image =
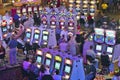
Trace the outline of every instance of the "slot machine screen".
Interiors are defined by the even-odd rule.
[[[71,67],[67,65],[65,67],[65,71],[66,73],[70,73],[71,69]]]
[[[31,33],[30,35],[29,31],[27,34],[26,32],[26,37],[29,38],[30,38]]]
[[[35,34],[34,38],[37,39],[39,39],[39,35],[37,34]]]
[[[45,65],[51,66],[50,65],[50,59],[46,59]]]
[[[101,51],[102,49],[102,45],[96,45],[96,49],[97,51]]]
[[[7,28],[3,28],[3,30],[2,28],[3,32],[7,31]]]
[[[113,47],[107,47],[107,51],[108,53],[112,53],[113,51]]]
[[[90,12],[95,13],[95,9],[90,9]]]
[[[57,62],[55,64],[55,69],[59,69],[58,70],[60,69],[60,64],[61,63]]]
[[[42,59],[40,56],[37,56],[37,58],[36,62],[41,63]]]
[[[43,36],[43,40],[48,40],[48,36]]]

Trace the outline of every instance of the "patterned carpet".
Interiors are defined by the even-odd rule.
[[[2,70],[0,72],[0,80],[22,80],[22,71],[20,66],[18,67],[13,67],[8,69]]]

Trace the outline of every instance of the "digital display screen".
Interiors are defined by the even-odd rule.
[[[22,11],[24,14],[26,12],[26,8],[23,8]]]
[[[107,36],[105,39],[105,43],[111,45],[115,45],[116,42],[114,37]]]
[[[58,70],[60,69],[60,64],[61,63],[57,62],[55,64],[55,69],[59,69]]]
[[[112,53],[113,51],[113,47],[107,47],[107,51],[108,53]]]
[[[37,56],[37,58],[36,62],[41,63],[42,59],[41,56]]]
[[[65,67],[65,71],[66,73],[70,73],[71,69],[71,67],[66,65]]]
[[[48,36],[43,36],[43,40],[48,40]]]
[[[73,23],[68,24],[71,26],[73,26]]]
[[[35,34],[34,37],[35,39],[39,39],[39,34]]]
[[[94,38],[95,42],[102,43],[104,42],[104,36],[102,35],[95,35]]]
[[[2,28],[3,32],[7,31],[7,28],[3,28],[3,30]]]
[[[96,49],[97,51],[101,51],[102,49],[102,45],[96,45]]]
[[[50,66],[50,61],[51,63],[50,59],[46,59],[45,65]]]
[[[95,9],[90,9],[90,12],[95,13]]]
[[[30,38],[31,34],[28,32],[27,34],[26,32],[26,37],[29,38]]]

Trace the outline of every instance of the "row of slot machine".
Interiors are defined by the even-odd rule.
[[[1,40],[5,39],[8,35],[9,30],[13,30],[14,28],[13,18],[11,16],[10,18],[3,20],[1,20],[0,25],[0,38]]]
[[[45,15],[46,14],[42,15],[41,20],[43,26],[47,27],[49,24],[52,29],[53,29],[57,28],[55,27],[58,26],[62,29],[67,28],[69,32],[73,32],[74,34],[75,30],[75,29],[77,25],[77,22],[76,24],[77,20],[76,22],[75,19],[72,17],[66,18],[68,17],[63,16],[59,16],[51,15],[53,16]]]
[[[38,13],[42,11],[42,7],[40,6],[29,6],[25,7],[21,7],[17,9],[16,10],[17,14],[20,16],[22,15],[20,14],[27,15],[31,12],[36,13]]]
[[[49,35],[49,31],[47,30],[42,30],[38,28],[33,28],[35,27],[31,28],[27,28],[25,32],[26,33],[25,36],[24,41],[31,43],[30,44],[34,43],[38,43],[39,46],[40,44],[45,46],[46,48],[48,44]]]
[[[57,50],[45,48],[43,49],[39,49],[36,51],[37,57],[36,55],[36,60],[38,68],[42,65],[40,64],[44,64],[45,66],[49,66],[49,70],[51,74],[53,74],[55,70],[59,70],[60,73],[59,74],[65,77],[62,77],[66,80],[85,80],[85,76],[83,64],[83,59],[79,57],[74,56],[74,57],[71,55],[66,54],[68,53],[63,53]]]
[[[31,28],[26,28],[25,32],[25,36],[24,40],[25,42],[29,42],[31,44],[36,43],[42,47],[49,47],[47,46],[55,47],[57,44],[55,33],[55,28],[54,30],[52,29],[48,29],[41,27],[38,28],[34,27],[29,27]]]
[[[79,16],[81,12],[85,14],[86,17],[89,13],[94,19],[95,12],[97,9],[97,7],[96,2],[97,4],[96,0],[69,0],[69,10],[73,9],[74,7],[76,10],[78,19],[81,17]]]
[[[108,53],[110,58],[112,58],[112,54],[113,55],[115,51],[114,51],[116,43],[116,31],[112,30],[103,29],[99,28],[96,28],[94,29],[95,33],[93,38],[94,40],[95,50],[98,55],[100,55],[104,52]]]

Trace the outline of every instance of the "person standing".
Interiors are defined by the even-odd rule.
[[[5,49],[2,44],[2,41],[0,39],[0,64],[2,62],[1,59],[4,59],[5,55]]]
[[[17,41],[14,34],[11,36],[11,39],[8,44],[9,50],[10,48],[9,53],[9,57],[10,65],[18,64],[17,63],[17,55],[16,57],[17,52],[16,47],[17,49]]]

